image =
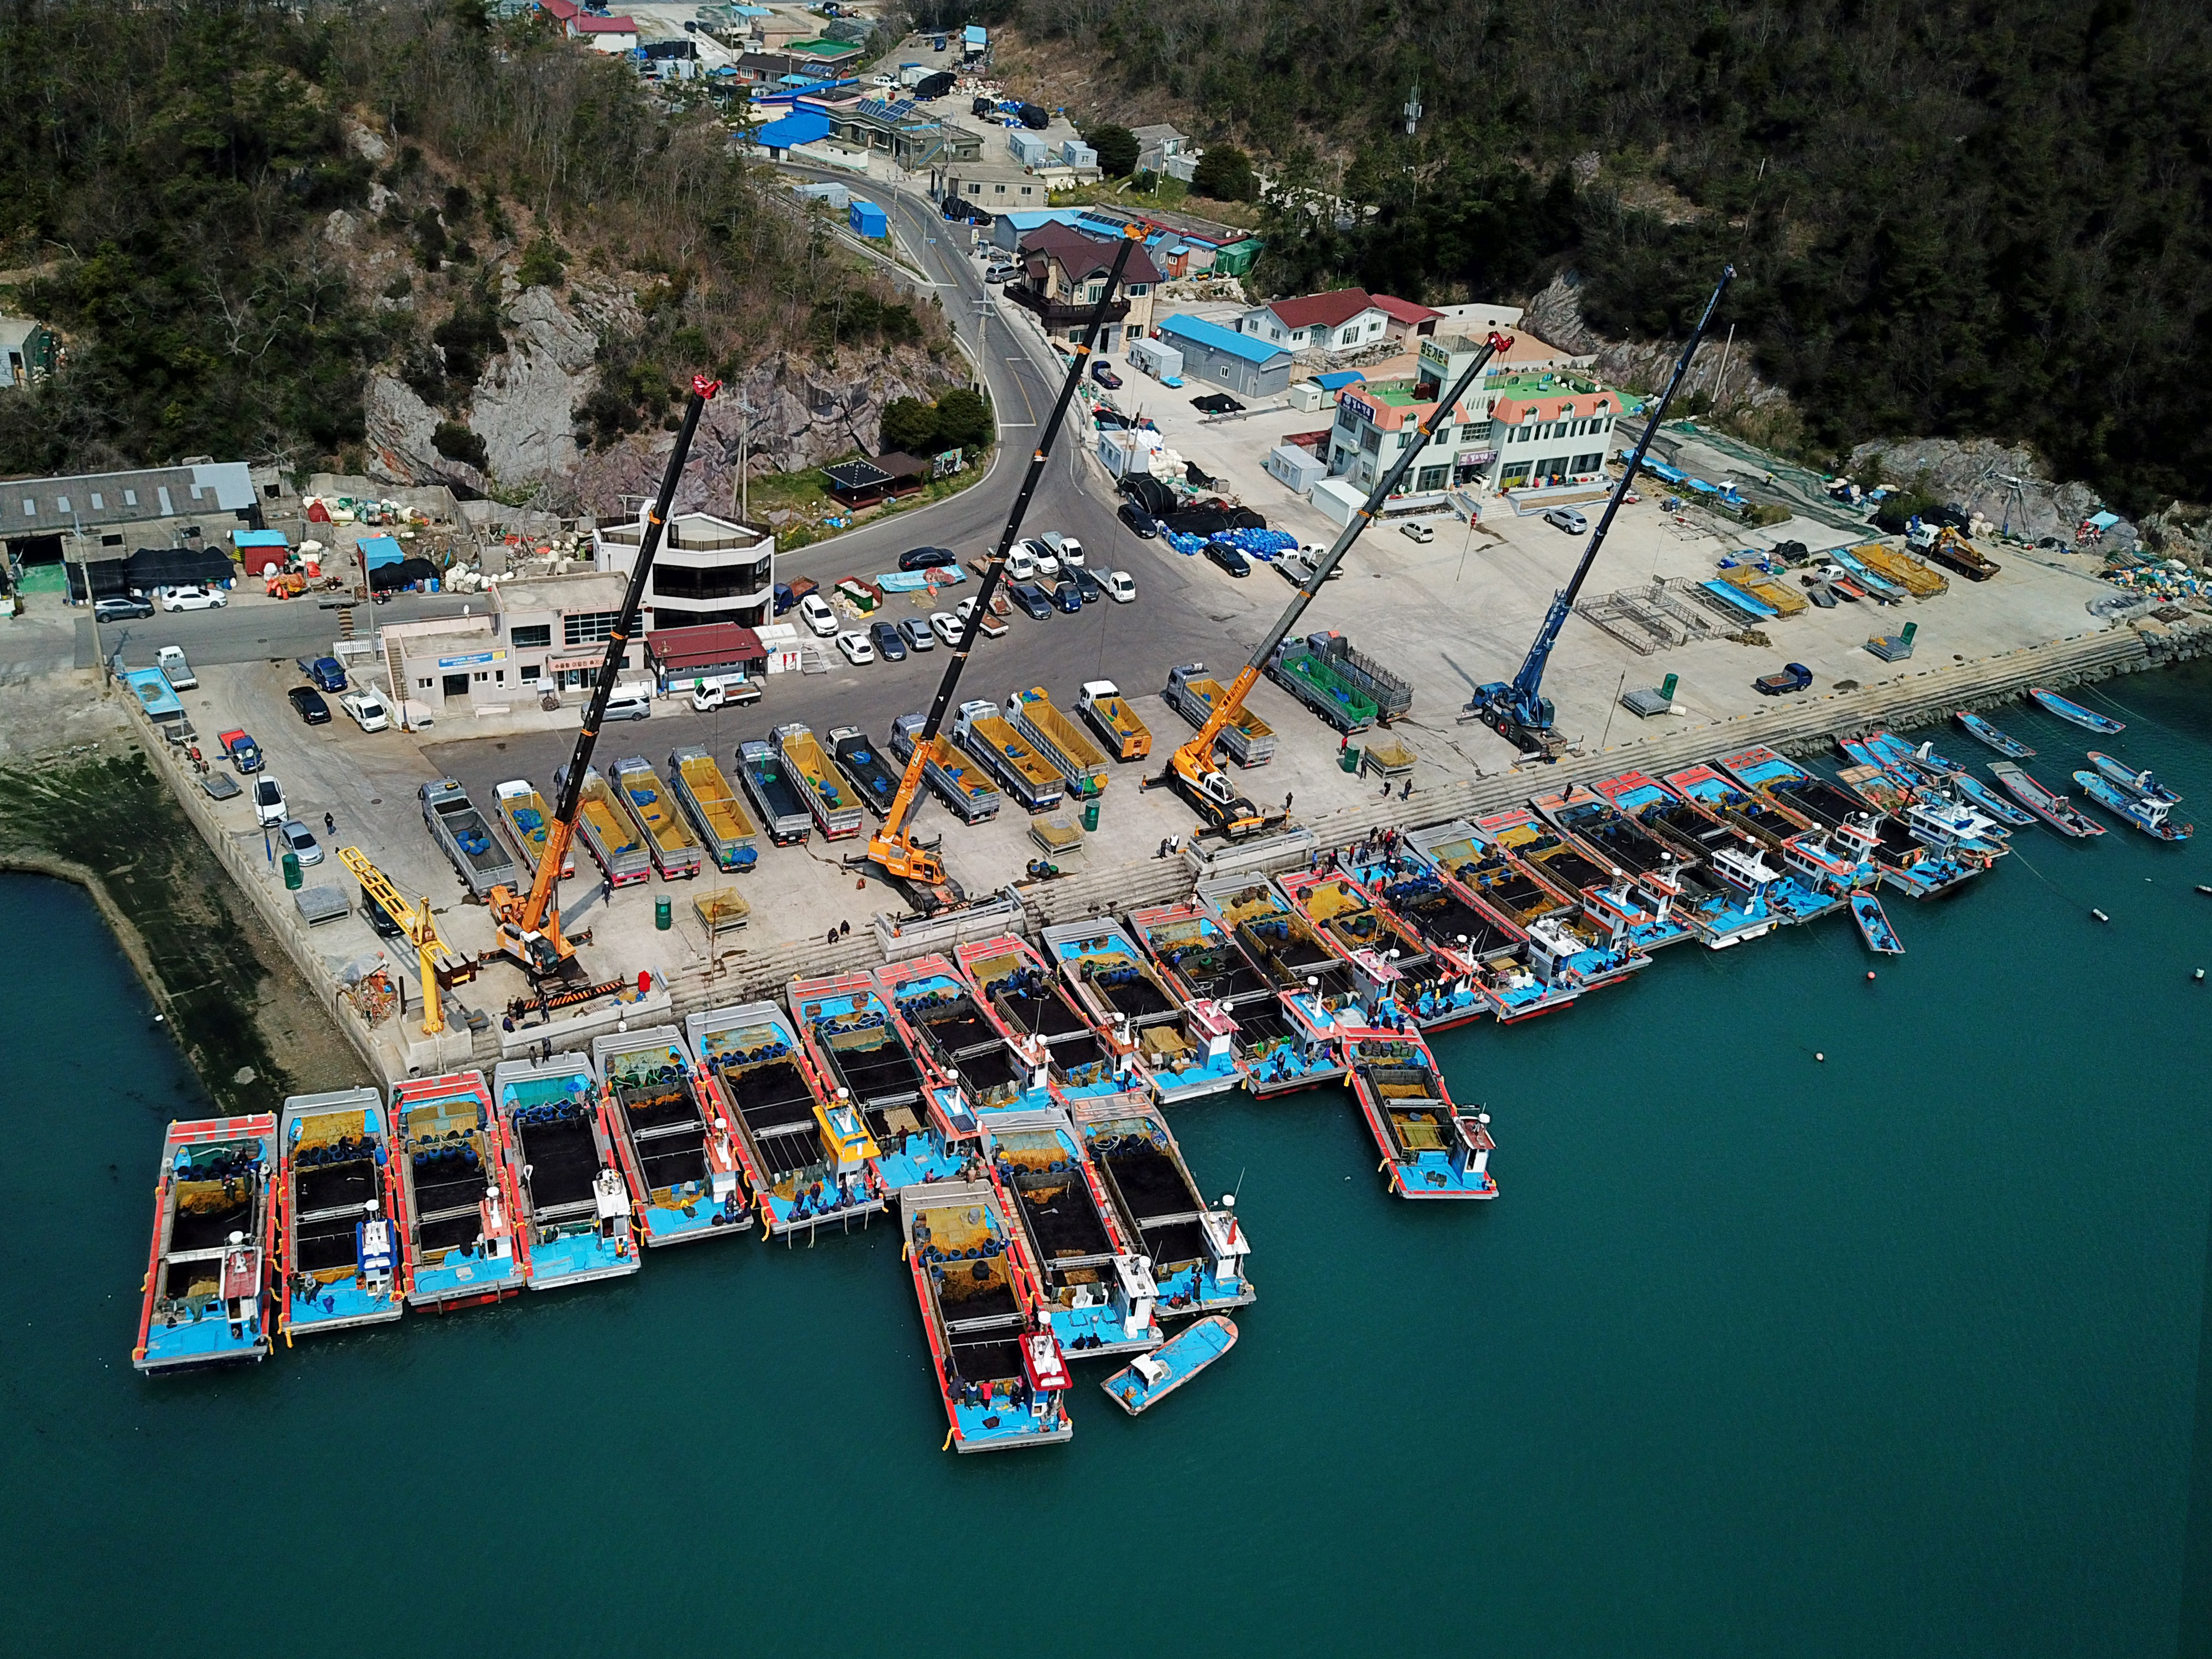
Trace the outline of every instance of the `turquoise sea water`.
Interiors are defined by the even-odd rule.
[[[1948,902],[1886,902],[1910,953],[1873,966],[1843,917],[1717,955],[1679,946],[1635,983],[1525,1030],[1473,1029],[1443,1041],[1455,1091],[1494,1111],[1503,1197],[1490,1206],[1409,1206],[1382,1195],[1367,1133],[1342,1093],[1181,1109],[1176,1126],[1202,1182],[1241,1192],[1260,1293],[1234,1354],[1151,1416],[1127,1420],[1080,1369],[1071,1445],[985,1459],[939,1453],[945,1423],[893,1228],[789,1251],[750,1241],[654,1255],[635,1279],[302,1344],[258,1369],[152,1383],[129,1368],[161,1124],[203,1103],[88,902],[58,884],[0,878],[0,940],[15,958],[1,1250],[1,1612],[15,1652],[420,1654],[621,1650],[992,1652],[1469,1650],[1490,1654],[2171,1654],[2182,1619],[2212,1179],[2212,990],[2189,974],[2212,963],[2212,857],[2117,830],[2087,848],[2023,831],[2021,853]],[[2161,770],[2212,834],[2212,675],[2115,682],[2133,724],[2114,747]],[[2094,739],[2028,711],[1999,717],[2044,751],[2031,768],[2056,784]]]

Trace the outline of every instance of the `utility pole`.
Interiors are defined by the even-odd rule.
[[[1419,85],[1416,81],[1403,107],[1406,135],[1411,139],[1417,138],[1418,125],[1425,111],[1420,101]],[[1408,170],[1412,177],[1412,210],[1418,215],[1419,170],[1419,157],[1417,150],[1415,162]]]

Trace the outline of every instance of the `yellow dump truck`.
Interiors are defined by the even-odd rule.
[[[775,727],[773,736],[791,781],[800,789],[814,822],[826,839],[835,840],[859,835],[864,820],[858,792],[834,768],[828,755],[806,726],[794,723]]]
[[[676,796],[716,866],[726,872],[752,869],[758,855],[753,843],[759,832],[709,752],[702,747],[684,747],[672,750],[668,763]]]
[[[665,880],[696,877],[702,866],[701,848],[684,821],[670,789],[645,757],[621,758],[611,770],[613,783],[629,814],[644,835],[651,860]]]
[[[1173,667],[1162,696],[1168,705],[1195,728],[1204,726],[1217,700],[1226,695],[1218,680],[1205,677],[1205,665],[1200,661]],[[1277,744],[1272,728],[1247,705],[1239,708],[1237,718],[1221,732],[1221,746],[1234,762],[1247,767],[1258,767],[1272,759]]]
[[[989,773],[1000,789],[1031,813],[1048,811],[1064,800],[1067,786],[1062,774],[1006,720],[994,704],[981,699],[962,704],[956,715],[951,733],[956,743]]]
[[[1148,758],[1152,750],[1152,735],[1114,682],[1102,680],[1083,684],[1079,696],[1079,708],[1115,757],[1124,762]]]
[[[1917,598],[1930,597],[1948,592],[1948,580],[1914,555],[1876,542],[1850,549],[1852,556],[1880,577],[1902,587]]]
[[[1103,793],[1109,776],[1107,759],[1078,726],[1054,707],[1042,686],[1010,696],[1006,708],[1006,719],[1039,753],[1054,764],[1067,781],[1069,792],[1084,799]]]

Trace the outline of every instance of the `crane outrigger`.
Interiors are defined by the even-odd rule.
[[[695,374],[690,397],[667,463],[655,504],[647,521],[635,561],[560,791],[532,883],[526,893],[495,886],[487,901],[497,927],[499,947],[535,980],[564,975],[573,966],[576,946],[562,933],[556,901],[556,884],[573,842],[585,779],[610,696],[618,677],[680,476],[706,404],[719,392],[720,382]]]
[[[1240,716],[1245,699],[1276,651],[1349,549],[1402,480],[1442,416],[1446,419],[1493,357],[1512,347],[1510,337],[1492,331],[1455,383],[1417,424],[1415,434],[1312,570],[1241,672],[1215,703],[1195,735],[1175,751],[1164,775],[1146,781],[1146,787],[1171,783],[1182,792],[1211,830],[1235,841],[1280,827],[1287,815],[1265,811],[1239,793],[1225,771],[1225,757],[1215,750],[1223,732]]]
[[[1650,446],[1735,271],[1732,264],[1725,268],[1656,407],[1647,417],[1644,431],[1568,584],[1557,593],[1518,672],[1510,683],[1490,683],[1478,688],[1461,719],[1479,720],[1528,756],[1555,761],[1565,744],[1554,732],[1555,712],[1552,701],[1541,695],[1542,676],[1553,647],[1617,513],[1638,472]]]
[[[1142,234],[1134,224],[1126,227],[1104,285],[1012,508],[1000,540],[984,572],[957,645],[954,647],[891,804],[880,827],[871,836],[865,856],[853,863],[872,863],[908,890],[920,907],[940,907],[956,899],[939,853],[915,842],[911,820],[922,796],[925,769],[1024,518],[1074,394],[1115,299],[1130,252]]]

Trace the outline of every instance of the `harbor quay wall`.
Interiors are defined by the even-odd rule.
[[[2015,650],[1973,662],[1934,666],[1853,690],[1779,699],[1772,708],[1689,725],[1663,715],[1605,747],[1570,752],[1556,765],[1528,763],[1427,787],[1413,795],[1316,816],[1262,845],[1213,848],[1188,843],[1176,856],[1105,864],[1040,884],[1013,884],[968,909],[927,920],[879,913],[873,924],[840,939],[723,946],[705,963],[654,975],[660,987],[646,1003],[620,1011],[629,1024],[681,1023],[689,1013],[778,994],[793,979],[866,970],[886,962],[950,949],[957,941],[1004,932],[1032,933],[1056,923],[1188,898],[1200,879],[1245,868],[1260,877],[1309,862],[1317,852],[1352,842],[1376,828],[1408,829],[1506,809],[1540,793],[1637,769],[1656,774],[1759,744],[1799,754],[1826,747],[1834,738],[1882,726],[1905,727],[1943,720],[1956,708],[1990,708],[2016,698],[2031,684],[2058,689],[2148,668],[2200,653],[2203,640],[2166,641],[2126,626]],[[472,1033],[459,1018],[439,1042],[419,1037],[414,1012],[372,1030],[340,993],[337,963],[321,953],[287,894],[202,803],[188,762],[150,732],[145,744],[190,818],[259,913],[380,1086],[444,1068],[484,1067],[542,1040],[576,1047],[615,1022],[613,1009],[503,1036],[495,1024]]]

